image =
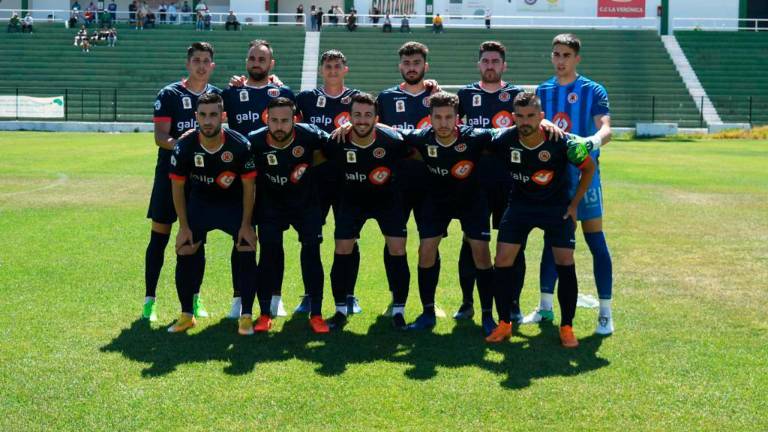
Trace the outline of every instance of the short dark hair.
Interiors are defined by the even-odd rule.
[[[374,113],[376,114],[378,113],[378,109],[376,101],[372,95],[364,92],[360,92],[352,96],[351,99],[350,109],[355,103],[367,105],[372,105],[374,108]]]
[[[268,103],[267,108],[268,111],[273,108],[280,107],[287,107],[291,108],[293,114],[296,115],[296,107],[293,101],[285,97],[278,97],[273,99]]]
[[[273,56],[273,50],[270,43],[268,41],[260,39],[256,39],[249,42],[249,51],[251,48],[263,46],[267,48],[270,54],[270,56]]]
[[[208,92],[201,95],[198,99],[197,103],[197,107],[204,104],[217,104],[223,112],[223,100],[221,96],[217,93],[212,92]]]
[[[187,60],[189,60],[193,57],[195,52],[208,52],[210,55],[212,61],[214,57],[214,48],[210,43],[206,42],[194,42],[188,47],[187,52]]]
[[[564,45],[570,47],[575,53],[577,56],[580,52],[581,46],[581,40],[573,34],[569,33],[562,33],[564,34],[559,34],[553,38],[552,45],[553,49],[557,45]]]
[[[320,63],[321,65],[328,61],[336,60],[340,60],[344,65],[347,65],[347,60],[345,55],[340,51],[336,49],[332,49],[326,51],[322,54]]]
[[[437,107],[453,107],[454,111],[458,112],[459,103],[459,99],[457,95],[447,92],[441,91],[434,94],[429,97],[429,109],[432,114],[433,109]]]
[[[536,108],[540,111],[542,107],[541,102],[538,96],[533,93],[529,92],[521,92],[513,99],[513,107],[527,107],[532,106]]]
[[[501,42],[497,41],[486,41],[481,44],[479,50],[479,59],[486,52],[498,52],[503,60],[505,61],[506,48]]]
[[[426,45],[415,41],[407,42],[401,46],[398,52],[399,57],[414,55],[418,54],[422,56],[425,61],[427,60],[427,56],[429,51]]]

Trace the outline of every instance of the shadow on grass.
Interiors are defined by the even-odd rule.
[[[316,373],[323,376],[342,375],[350,365],[385,361],[408,365],[404,375],[413,380],[428,380],[436,376],[439,368],[476,367],[504,377],[502,387],[517,389],[529,386],[534,379],[552,376],[573,376],[609,365],[608,361],[596,356],[603,338],[595,335],[580,339],[580,348],[573,350],[560,348],[557,327],[551,325],[542,327],[539,335],[508,343],[489,345],[482,340],[480,327],[472,322],[458,322],[450,334],[418,333],[395,331],[388,317],[379,316],[365,334],[346,332],[318,335],[311,333],[304,316],[295,316],[286,321],[281,331],[247,337],[236,335],[236,320],[222,320],[194,334],[167,334],[166,327],[151,328],[146,321],[137,320],[101,349],[102,352],[117,352],[132,360],[150,365],[141,372],[143,377],[156,377],[169,374],[184,364],[217,361],[228,363],[224,370],[226,374],[238,375],[249,374],[261,364],[296,359],[316,363]]]

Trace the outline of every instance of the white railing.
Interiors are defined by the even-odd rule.
[[[672,23],[672,30],[697,30],[720,31],[733,31],[738,30],[757,31],[768,31],[768,19],[746,18],[673,18]]]
[[[293,13],[244,13],[235,15],[240,25],[265,25],[269,24],[288,25],[304,25],[304,16]],[[85,22],[85,10],[74,11],[69,10],[29,9],[24,14],[31,13],[35,23],[67,22],[72,16],[76,18],[79,25]],[[165,21],[161,21],[160,11],[153,10],[155,17],[155,24],[190,24],[194,23],[195,12],[183,12],[177,11],[175,21],[171,21],[171,15],[165,11]],[[123,10],[112,12],[106,12],[114,14],[113,22],[126,23],[132,20],[131,16],[135,17],[138,12]],[[220,25],[226,23],[228,12],[209,12],[212,24]],[[23,19],[20,9],[0,9],[0,21],[6,23],[15,12]],[[105,11],[96,11],[93,22],[100,23],[100,15]],[[274,18],[274,22],[269,20]]]
[[[545,16],[491,16],[491,28],[562,28],[585,29],[624,29],[657,30],[659,26],[659,17],[632,18],[594,17],[567,17]],[[485,28],[485,18],[481,15],[442,15],[444,29],[457,28]],[[357,14],[357,26],[362,27],[383,26],[386,15]],[[426,18],[434,18],[434,15],[407,15],[410,28],[423,28],[433,26],[426,23]],[[393,31],[398,31],[403,15],[390,15]],[[330,20],[333,15],[323,14],[323,25],[333,25]],[[343,19],[339,19],[338,25],[346,25],[345,20],[348,15]],[[379,18],[378,23],[374,24],[372,18]]]

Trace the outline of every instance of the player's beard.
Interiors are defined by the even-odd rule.
[[[355,125],[353,127],[354,134],[359,138],[367,138],[373,132],[375,125],[376,124],[373,124],[369,125],[365,125],[366,127],[368,128],[364,130],[364,134],[359,132],[359,127],[364,126],[364,125]]]
[[[482,81],[485,83],[494,84],[499,83],[501,80],[501,75],[497,73],[493,70],[488,70],[483,73],[482,77]]]
[[[250,69],[247,71],[251,79],[258,82],[264,80],[268,77],[269,71],[266,71],[262,72],[252,69]]]
[[[273,131],[269,130],[269,133],[273,140],[280,143],[284,142],[288,137],[289,135],[285,131],[279,130],[273,132]]]
[[[201,127],[200,129],[200,133],[207,138],[213,138],[220,134],[221,130],[221,124],[213,129],[213,132],[209,134],[207,133],[206,133],[205,129]]]
[[[521,135],[525,137],[528,137],[535,133],[536,129],[532,126],[528,125],[523,125],[518,127],[518,129]]]
[[[402,76],[405,82],[409,85],[414,85],[418,84],[423,80],[425,73],[426,72],[422,71],[416,73],[416,78],[409,78],[406,73],[401,73]]]

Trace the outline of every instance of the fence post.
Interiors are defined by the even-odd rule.
[[[19,119],[19,89],[20,88],[16,87],[15,96],[16,94],[15,100],[16,110],[16,121],[20,120]]]
[[[68,106],[69,102],[68,97],[68,90],[66,87],[64,90],[64,120],[67,121],[68,121]]]
[[[116,86],[113,91],[113,102],[114,100],[113,107],[113,121],[117,122],[117,101],[118,89]]]
[[[700,127],[703,127],[704,119],[704,113],[703,115],[704,107],[704,96],[701,96],[700,105]]]
[[[750,127],[752,126],[752,119],[753,101],[753,97],[751,96],[748,97],[749,101],[749,104],[748,115]]]
[[[652,109],[651,122],[654,123],[655,123],[655,95],[652,95]]]

